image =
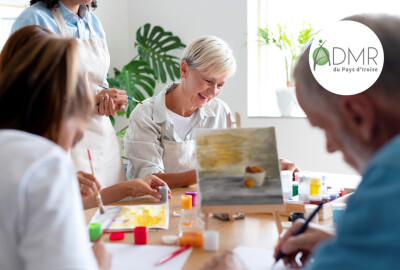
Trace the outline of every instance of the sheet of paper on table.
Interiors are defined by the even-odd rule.
[[[292,268],[285,267],[281,259],[273,268],[272,266],[276,260],[273,257],[273,250],[257,248],[240,246],[234,249],[234,253],[240,258],[249,270],[265,270],[269,269],[278,270],[286,270]]]
[[[135,205],[113,206],[105,206],[105,214],[100,214],[99,210],[97,210],[90,223],[97,222],[102,223],[102,229],[108,228],[109,231],[116,231],[131,230],[135,227],[140,226],[144,226],[150,228],[148,229],[155,228],[168,229],[169,225],[169,204],[160,204],[158,205]],[[109,226],[110,222],[112,224]]]
[[[193,248],[188,249],[170,260],[156,267],[155,264],[160,258],[175,251],[180,248],[177,246],[169,246],[147,245],[139,245],[119,244],[105,243],[107,250],[113,253],[111,270],[132,270],[155,269],[159,270],[174,269],[181,269],[190,255]]]

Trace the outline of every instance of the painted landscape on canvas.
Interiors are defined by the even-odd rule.
[[[227,129],[200,129],[196,131],[197,171],[201,205],[205,206],[220,205],[249,205],[282,204],[283,202],[280,178],[279,160],[277,153],[276,141],[274,128],[249,128]]]

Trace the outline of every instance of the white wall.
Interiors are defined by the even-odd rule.
[[[99,7],[95,12],[102,22],[107,36],[111,59],[111,67],[121,68],[125,64],[136,54],[133,46],[136,30],[141,26],[148,22],[154,25],[159,25],[166,30],[171,31],[182,39],[183,43],[188,44],[197,37],[204,35],[215,35],[225,40],[234,51],[238,65],[237,74],[228,81],[220,96],[230,107],[232,111],[238,111],[242,117],[242,126],[249,127],[276,126],[279,155],[296,162],[303,169],[307,170],[343,173],[355,173],[352,169],[343,162],[340,154],[328,154],[325,149],[325,140],[322,131],[311,128],[306,119],[260,118],[247,118],[247,48],[245,47],[247,27],[247,0],[126,0],[108,0],[99,2]]]

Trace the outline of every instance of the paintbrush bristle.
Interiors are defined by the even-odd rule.
[[[98,192],[96,197],[98,206],[101,214],[104,214],[105,212],[104,207],[100,193],[101,192]]]

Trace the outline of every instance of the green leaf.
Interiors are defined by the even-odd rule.
[[[109,118],[113,127],[115,126],[115,120],[113,116],[111,115],[110,114]]]
[[[155,26],[151,29],[151,24],[146,24],[137,30],[136,37],[135,47],[137,47],[140,56],[140,60],[147,62],[154,73],[154,78],[164,83],[167,81],[167,75],[173,81],[179,78],[180,59],[178,57],[171,55],[171,51],[184,48],[187,46],[182,43],[179,37],[175,36],[170,32],[166,32],[161,26]]]
[[[119,89],[123,89],[127,91],[127,95],[135,98],[141,101],[146,99],[145,92],[149,97],[153,96],[156,83],[153,77],[154,74],[152,69],[148,65],[145,61],[133,60],[128,64],[123,67],[120,74],[114,78],[119,84]],[[133,109],[135,105],[130,105],[126,110],[126,115],[129,119],[130,113]]]
[[[114,72],[114,76],[118,76],[120,73],[120,72],[117,68],[113,68]]]
[[[122,137],[120,138],[124,138],[124,137],[126,133],[127,129],[129,126],[125,126],[124,128],[117,132],[117,136]]]
[[[120,116],[122,116],[126,114],[126,111],[117,111],[117,115]]]
[[[136,105],[137,104],[131,101],[129,101],[126,109],[127,113],[126,116],[127,114],[127,118],[129,118],[129,117]]]
[[[117,79],[110,77],[108,77],[107,80],[110,88],[115,88],[120,89],[120,84]]]

